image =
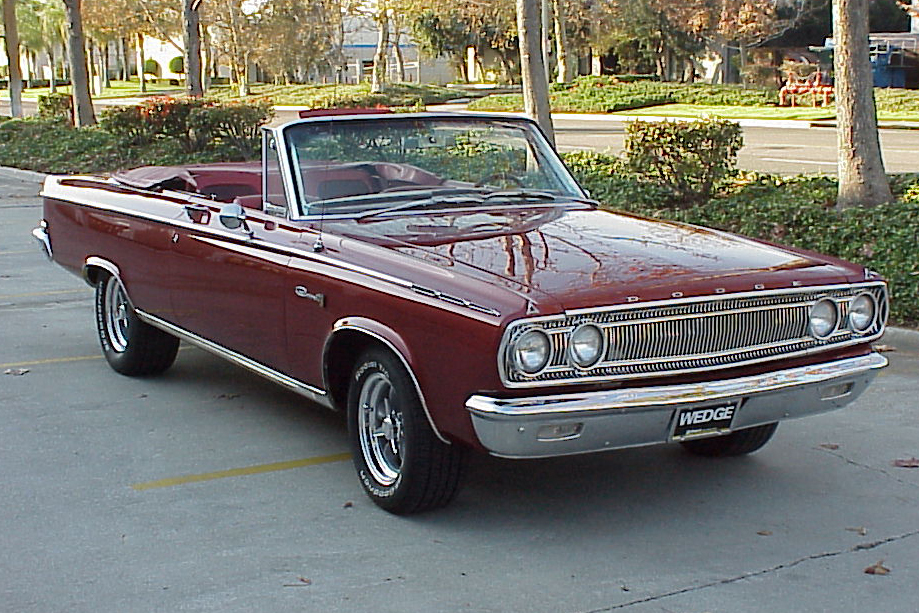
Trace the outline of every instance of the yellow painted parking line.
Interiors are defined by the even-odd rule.
[[[99,354],[94,355],[77,356],[57,358],[53,358],[37,360],[0,364],[0,369],[13,368],[17,368],[49,364],[73,362],[80,361],[102,359],[103,355]]]
[[[30,297],[45,296],[62,294],[85,293],[90,294],[92,289],[77,289],[75,290],[60,290],[14,294],[0,295],[0,300]]]
[[[349,460],[351,456],[349,452],[323,456],[319,456],[297,460],[258,465],[200,474],[187,475],[130,485],[133,490],[140,491],[170,487],[191,483],[221,479],[225,478],[274,472]]]

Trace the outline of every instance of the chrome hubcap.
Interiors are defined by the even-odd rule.
[[[387,376],[381,372],[374,372],[365,379],[359,397],[358,424],[362,455],[374,480],[385,486],[392,485],[398,477],[401,469],[404,437],[402,415],[394,400],[393,386]]]
[[[117,352],[123,352],[127,349],[129,321],[128,313],[129,307],[127,298],[119,282],[113,278],[109,280],[106,285],[104,299],[104,315],[106,332],[113,349]]]

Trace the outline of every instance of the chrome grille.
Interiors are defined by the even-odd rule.
[[[870,340],[881,334],[886,316],[886,285],[882,283],[860,284],[723,295],[570,311],[563,315],[519,320],[511,324],[505,333],[499,358],[499,365],[504,383],[510,387],[518,387],[611,380],[722,368],[802,354]],[[517,372],[510,367],[509,348],[518,335],[536,326],[549,335],[551,352],[547,367],[533,377]],[[602,360],[587,370],[572,366],[567,357],[567,338],[572,329],[585,322],[595,323],[604,333],[606,347]],[[824,296],[833,299],[839,310],[839,328],[828,339],[818,340],[808,333],[809,308]],[[849,301],[855,296],[866,291],[874,295],[878,305],[878,315],[872,327],[857,336],[846,327]]]

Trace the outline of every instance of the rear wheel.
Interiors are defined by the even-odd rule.
[[[96,286],[95,297],[95,311],[97,330],[103,354],[109,364],[115,371],[128,376],[137,376],[158,374],[169,368],[175,360],[179,344],[179,339],[141,321],[134,310],[120,281],[111,274],[103,273]]]
[[[365,492],[379,507],[396,514],[410,514],[441,507],[449,503],[459,490],[464,464],[465,450],[455,445],[446,444],[437,437],[428,421],[412,380],[400,362],[389,351],[375,347],[362,355],[352,373],[348,398],[348,423],[354,463]]]
[[[682,442],[683,447],[692,453],[698,455],[712,457],[723,457],[743,455],[751,453],[761,448],[770,440],[777,428],[777,423],[763,425],[739,430],[726,435]]]

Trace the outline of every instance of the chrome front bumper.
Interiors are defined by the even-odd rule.
[[[732,426],[734,430],[838,409],[858,398],[888,360],[877,352],[863,356],[732,379],[679,385],[618,389],[580,393],[504,399],[473,395],[465,402],[479,440],[492,454],[503,457],[530,458],[573,454],[662,443],[671,441],[675,417],[680,409],[713,407],[733,403],[737,408]]]

